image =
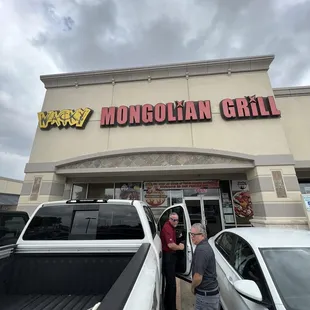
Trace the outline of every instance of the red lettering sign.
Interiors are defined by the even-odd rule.
[[[117,110],[117,124],[121,126],[123,126],[127,124],[128,120],[128,107],[126,106],[120,106]]]
[[[170,123],[172,123],[176,121],[175,111],[174,107],[174,103],[170,102],[171,103],[167,103],[167,121]]]
[[[233,100],[229,99],[224,99],[220,104],[220,109],[222,116],[226,119],[231,119],[236,118],[236,113],[235,106]]]
[[[147,125],[155,123],[160,124],[168,123],[204,121],[212,119],[211,106],[210,101],[178,101],[166,103],[157,103],[155,106],[148,104],[126,107],[127,106],[113,107],[106,107],[102,108],[101,117],[101,126],[105,127],[117,125],[122,126],[131,125],[129,126],[140,125]]]
[[[140,124],[141,120],[141,106],[139,105],[135,106],[130,106],[129,109],[129,124],[131,125]]]
[[[275,100],[273,96],[265,97],[258,97],[254,96],[251,96],[243,98],[238,98],[233,100],[231,99],[224,99],[220,104],[220,109],[222,117],[227,120],[234,119],[262,118],[279,117],[281,116],[281,112],[277,109]]]
[[[197,115],[194,103],[193,101],[187,101],[185,107],[185,120],[188,121],[197,121],[198,118]]]
[[[115,125],[116,107],[103,107],[101,113],[101,118],[100,125],[103,126],[113,126]]]
[[[211,120],[212,118],[211,109],[211,105],[209,100],[205,100],[207,101],[200,101],[198,102],[198,106],[199,116],[200,120]]]
[[[281,114],[281,112],[277,109],[275,101],[273,96],[269,96],[268,99],[271,112],[271,115],[275,117],[278,116],[282,115]]]
[[[249,105],[248,101],[244,98],[237,98],[236,100],[236,104],[238,117],[250,117],[250,111],[248,105]]]
[[[125,106],[115,107],[103,107],[101,113],[101,126],[104,127],[119,125],[119,126],[150,125],[155,123],[159,124],[187,122],[199,122],[212,120],[211,104],[209,100],[192,101],[176,100],[178,101],[165,103],[158,103],[154,106],[150,104]],[[220,102],[220,112],[223,118],[227,120],[238,119],[263,118],[280,117],[281,113],[277,108],[275,100],[273,96],[265,97],[256,97],[255,95],[234,99],[226,98]]]
[[[162,103],[159,103],[155,105],[154,114],[154,118],[156,122],[157,123],[161,123],[165,122],[166,118],[166,105]]]

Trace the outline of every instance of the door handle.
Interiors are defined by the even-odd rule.
[[[227,279],[231,285],[233,285],[233,281],[232,277],[228,276]]]

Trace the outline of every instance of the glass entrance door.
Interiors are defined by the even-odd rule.
[[[184,201],[187,207],[191,221],[191,224],[197,223],[201,222],[207,227],[208,238],[213,236],[223,229],[221,211],[220,201],[218,197],[190,197],[188,198],[184,198]]]
[[[221,212],[220,207],[219,199],[215,200],[210,200],[202,199],[203,209],[206,225],[207,228],[208,238],[213,236],[222,230]]]

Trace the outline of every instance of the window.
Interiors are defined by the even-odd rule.
[[[180,203],[184,202],[183,201],[183,191],[181,190],[171,190],[170,193],[171,197],[171,201],[170,204],[172,205]]]
[[[178,226],[183,228],[186,229],[184,218],[184,212],[182,207],[180,206],[176,207],[175,207],[171,209],[171,213],[173,212],[178,214],[179,219]]]
[[[88,234],[92,235],[96,235],[97,231],[98,217],[98,211],[88,210],[83,210],[81,211],[74,211],[73,221],[71,231],[71,235],[84,235],[82,234],[88,235]]]
[[[137,210],[131,205],[101,204],[67,204],[65,205],[54,205],[42,207],[31,221],[24,235],[24,240],[97,240],[144,239],[144,231]]]
[[[102,240],[107,240],[114,239],[112,240],[131,239],[144,239],[144,233],[140,218],[135,207],[131,205],[120,205],[112,204],[110,205],[104,204],[100,209],[97,234],[97,239]]]
[[[92,183],[94,184],[89,184],[87,196],[87,198],[93,199],[97,198],[106,199],[113,199],[114,195],[114,185],[112,182],[111,184],[105,183],[106,184],[98,183]]]
[[[151,232],[153,237],[155,237],[157,231],[156,227],[156,223],[152,212],[150,208],[148,206],[144,206],[144,210],[146,214],[149,224]]]
[[[31,221],[23,237],[24,240],[68,240],[70,232],[72,215],[73,213],[73,205],[61,205],[57,206],[52,206],[42,207]]]
[[[0,246],[3,245],[15,243],[24,227],[27,221],[23,216],[19,216],[7,214],[1,214],[0,223]]]
[[[233,234],[229,233],[223,233],[215,240],[216,246],[228,262],[230,262],[230,258],[233,252],[234,244],[234,240],[235,238]]]
[[[261,253],[269,271],[272,279],[283,302],[285,309],[292,310],[298,310],[309,309],[310,299],[309,291],[310,277],[310,248],[304,248],[292,247],[290,248],[262,248]]]
[[[169,218],[169,216],[171,212],[170,208],[169,210],[166,210],[162,215],[159,220],[159,230],[161,230],[164,225]]]
[[[116,183],[115,186],[115,199],[119,199],[136,200],[140,200],[141,184],[142,183]]]
[[[270,302],[271,299],[266,285],[265,280],[257,259],[254,252],[250,246],[246,241],[239,237],[238,236],[234,253],[233,267],[242,278],[248,280],[253,280],[258,286],[261,292],[263,297],[263,301]]]
[[[309,194],[310,192],[310,182],[307,182],[307,180],[299,180],[299,184],[301,193],[304,194]]]
[[[87,190],[87,184],[73,184],[72,193],[72,199],[84,199],[86,198]]]
[[[188,200],[186,199],[185,201],[189,215],[191,222],[191,224],[200,223],[202,223],[201,204],[200,200]]]
[[[219,189],[217,188],[204,188],[198,189],[192,188],[194,189],[184,189],[184,197],[190,197],[207,196],[219,196]]]

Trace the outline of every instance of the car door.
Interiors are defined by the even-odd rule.
[[[190,235],[191,223],[187,209],[185,204],[183,203],[181,204],[177,204],[173,206],[169,207],[163,212],[159,218],[158,223],[158,228],[160,232],[165,223],[169,218],[170,214],[174,212],[178,214],[179,218],[179,222],[176,228],[177,243],[182,242],[184,243],[184,251],[177,251],[177,256],[176,273],[178,277],[186,281],[191,282],[192,279],[191,272],[193,253],[194,250]]]
[[[234,288],[234,282],[241,279],[249,280],[253,280],[258,286],[260,290],[263,297],[263,302],[272,306],[268,309],[275,309],[272,300],[272,298],[258,260],[253,249],[244,239],[239,236],[236,236],[235,248],[234,249],[234,254],[231,261],[231,264],[233,272],[230,275],[229,281],[231,288],[231,304],[228,309],[253,310],[268,310],[267,306],[262,305],[241,296]]]
[[[236,235],[229,232],[219,232],[215,237],[210,239],[209,242],[214,251],[215,256],[216,260],[217,278],[220,289],[220,293],[221,303],[224,310],[228,310],[233,309],[231,306],[231,302],[232,288],[230,282],[231,277],[233,272],[232,268],[231,263],[233,256],[234,247],[236,240]]]

